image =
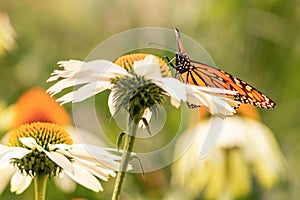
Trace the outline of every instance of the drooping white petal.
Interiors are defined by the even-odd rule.
[[[170,95],[170,99],[171,105],[173,105],[175,108],[179,108],[180,104],[180,101],[179,101],[175,98],[171,96]]]
[[[83,86],[78,89],[67,94],[57,99],[57,102],[61,102],[63,104],[70,102],[79,102],[84,100],[105,90],[110,88],[112,86],[110,82],[92,82]]]
[[[142,75],[150,79],[155,78],[162,78],[162,76],[160,72],[160,66],[156,58],[152,55],[149,55],[145,57],[145,59],[139,61],[135,61],[134,64],[134,70],[138,75]]]
[[[186,89],[187,95],[187,102],[197,105],[204,106],[208,108],[210,112],[214,115],[217,115],[223,117],[227,115],[232,115],[236,112],[234,108],[238,106],[240,102],[232,100],[232,97],[227,97],[226,94],[231,95],[231,96],[237,93],[233,91],[229,91],[215,88],[210,88],[208,89],[204,87],[201,87],[193,85],[187,85],[185,89]],[[211,92],[212,94],[209,93]]]
[[[1,182],[0,183],[0,195],[2,194],[6,187],[9,183],[11,179],[11,178],[15,173],[17,169],[12,165],[9,165],[9,166],[3,169],[0,169]]]
[[[45,151],[44,148],[37,144],[36,140],[33,138],[30,137],[26,138],[19,138],[20,141],[26,146],[32,149],[36,149],[41,152]]]
[[[66,175],[67,175],[72,179],[83,186],[95,192],[103,191],[103,189],[100,183],[89,171],[78,165],[74,163],[73,165],[74,167],[74,173],[71,173],[67,171],[65,171]]]
[[[109,148],[101,148],[93,145],[89,145],[85,144],[85,145],[78,144],[74,144],[72,148],[68,151],[71,154],[74,159],[78,158],[96,163],[100,166],[107,169],[119,170],[119,166],[120,164],[121,163],[117,162],[121,160],[121,156],[115,155],[111,153],[110,152],[110,151],[114,151],[117,155],[117,153],[122,153],[122,151],[118,152],[117,150]],[[132,166],[128,165],[128,170],[132,170]]]
[[[235,91],[229,90],[219,88],[207,87],[203,87],[194,85],[190,85],[188,86],[193,87],[197,89],[198,90],[202,90],[200,91],[205,92],[209,94],[224,95],[222,96],[227,95],[235,95],[239,92]]]
[[[74,91],[69,93],[68,93],[61,97],[57,99],[56,100],[56,101],[62,103],[59,105],[62,105],[73,101],[74,95]]]
[[[109,153],[109,151],[115,151],[113,152],[118,153],[120,152],[115,149],[109,148],[103,148],[92,145],[86,144],[74,144],[70,150],[69,152],[73,155],[85,157],[91,157],[91,155],[98,155],[109,158],[109,159],[114,160],[120,160],[121,158],[122,157]],[[123,152],[121,151],[120,151],[121,153]]]
[[[6,145],[0,144],[0,155],[3,153],[7,152],[8,147]]]
[[[66,170],[72,173],[74,172],[74,168],[68,158],[67,158],[63,155],[54,151],[50,152],[46,151],[44,148],[37,144],[35,139],[33,138],[19,138],[20,141],[26,146],[30,148],[35,148],[39,150],[37,151],[43,152],[46,154],[49,159],[50,159],[65,170]]]
[[[76,153],[76,151],[72,151],[74,152],[69,152],[66,155],[72,158],[74,163],[86,168],[88,170],[93,174],[99,178],[100,178],[106,181],[109,176],[113,176],[113,178],[116,174],[117,173],[113,172],[118,170],[120,166],[120,163],[115,161],[110,158],[103,157],[92,154],[88,152],[84,153],[85,154],[80,153]],[[129,170],[133,169],[131,165],[128,166]],[[121,159],[120,157],[119,160]]]
[[[50,151],[57,149],[61,149],[68,150],[72,147],[71,146],[66,144],[48,144],[49,150]]]
[[[24,148],[18,147],[6,147],[7,151],[2,153],[0,160],[0,169],[2,169],[8,167],[12,158],[22,159],[20,158],[22,158],[30,152],[32,152],[29,150]]]
[[[153,82],[160,87],[172,97],[179,102],[182,101],[186,101],[186,96],[185,85],[176,79],[172,78],[163,78],[157,80]]]
[[[204,94],[200,92],[199,94],[195,90],[195,92],[187,90],[187,101],[192,104],[202,106],[208,107],[208,105],[206,101],[205,100],[206,97],[208,97],[208,95],[204,93]]]
[[[116,105],[116,103],[114,99],[115,94],[114,90],[112,90],[109,95],[108,100],[108,104],[109,110],[112,116],[113,116],[115,115],[117,110]]]
[[[95,163],[94,161],[90,161],[78,158],[75,158],[75,163],[80,166],[86,169],[90,172],[95,176],[105,181],[107,181],[110,175],[111,176],[113,177],[117,174],[111,169],[107,169],[107,167],[100,165],[98,164],[100,163]]]
[[[20,194],[26,190],[29,186],[30,185],[33,178],[30,176],[23,174],[21,174],[18,170],[13,176],[11,180],[11,192],[13,193]]]
[[[63,172],[61,172],[58,176],[54,177],[55,184],[64,192],[67,193],[73,193],[75,191],[76,187],[76,182],[73,181],[75,180],[73,180]]]
[[[71,162],[70,162],[68,158],[67,158],[63,155],[57,152],[52,152],[44,151],[45,154],[54,162],[58,165],[65,170],[69,172],[74,173],[74,167]]]
[[[62,91],[62,90],[70,87],[79,85],[84,84],[91,82],[95,82],[99,80],[99,77],[83,77],[81,78],[69,78],[63,79],[59,81],[50,87],[46,92],[50,94],[52,96]]]
[[[142,118],[144,118],[148,123],[148,125],[151,119],[152,115],[152,114],[151,110],[148,108],[146,108],[142,116]],[[146,127],[143,121],[141,119],[138,125],[138,127],[146,128]]]

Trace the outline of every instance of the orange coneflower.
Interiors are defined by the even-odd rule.
[[[61,125],[66,125],[70,123],[70,119],[66,110],[57,103],[54,98],[53,98],[42,89],[40,88],[34,88],[28,91],[27,91],[20,97],[15,106],[15,113],[14,118],[12,124],[12,128],[15,128],[21,125],[34,122],[46,122],[53,123]]]

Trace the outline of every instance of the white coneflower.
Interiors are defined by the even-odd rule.
[[[67,131],[59,125],[51,123],[41,122],[35,122],[28,124],[22,125],[10,133],[7,145],[0,145],[0,169],[7,172],[7,168],[14,174],[11,178],[11,191],[20,194],[28,187],[33,179],[37,182],[42,178],[44,182],[49,178],[64,174],[78,183],[96,192],[102,191],[103,189],[98,179],[107,180],[109,176],[116,176],[114,171],[118,170],[121,157],[113,154],[118,151],[110,148],[102,148],[91,145],[81,144],[74,144]]]
[[[62,61],[58,63],[64,70],[55,70],[52,75],[48,80],[48,82],[57,80],[63,78],[46,91],[52,95],[54,95],[69,87],[80,85],[84,85],[76,90],[65,95],[57,100],[63,104],[70,102],[80,102],[107,89],[111,90],[109,105],[110,110],[113,116],[115,111],[128,104],[133,95],[140,95],[147,105],[141,110],[148,107],[148,105],[160,104],[164,95],[170,96],[172,105],[178,108],[180,101],[188,102],[197,105],[207,107],[212,114],[223,116],[226,115],[231,115],[235,112],[234,108],[238,106],[239,103],[226,96],[226,94],[234,95],[237,92],[213,88],[201,87],[193,85],[189,85],[182,83],[176,79],[163,76],[160,71],[161,64],[156,56],[148,55],[143,59],[134,62],[130,69],[126,66],[120,66],[109,61],[105,60],[97,60],[88,62],[76,61],[78,60]],[[134,59],[134,53],[131,58]],[[134,103],[132,100],[130,103]]]
[[[11,181],[11,191],[17,194],[19,194],[26,190],[32,181],[38,179],[43,175],[46,182],[47,178],[53,177],[58,185],[62,182],[69,183],[61,189],[67,192],[73,191],[75,187],[74,183],[78,183],[96,192],[104,190],[101,185],[99,179],[107,181],[110,176],[115,176],[120,164],[121,157],[116,155],[117,151],[116,149],[98,147],[87,144],[81,144],[74,132],[83,130],[77,129],[76,131],[70,125],[70,119],[66,111],[52,98],[43,90],[39,88],[35,88],[27,91],[20,97],[15,105],[12,105],[10,121],[8,122],[10,130],[2,140],[0,147],[0,174],[2,178],[0,185],[0,193]]]
[[[264,189],[270,189],[285,173],[285,161],[272,132],[263,124],[252,116],[256,117],[255,109],[248,105],[242,105],[238,114],[242,112],[241,116],[237,115],[232,117],[226,118],[221,137],[217,142],[215,146],[205,158],[199,160],[199,153],[204,143],[207,134],[211,125],[210,119],[206,119],[201,121],[194,127],[183,133],[176,146],[177,152],[182,152],[182,148],[186,148],[185,143],[194,139],[192,144],[179,160],[174,163],[172,170],[172,184],[176,190],[186,195],[186,199],[194,199],[202,194],[205,199],[233,199],[246,196],[250,193],[252,177],[256,179]]]
[[[48,89],[47,92],[54,95],[69,87],[82,85],[80,88],[63,96],[56,100],[63,104],[70,102],[80,102],[107,89],[111,90],[108,102],[109,108],[112,115],[121,110],[126,110],[129,114],[127,121],[127,133],[124,144],[124,152],[116,182],[115,188],[112,199],[119,199],[121,189],[127,167],[133,147],[138,124],[142,121],[147,126],[151,114],[157,112],[155,105],[162,104],[165,96],[170,97],[171,104],[176,107],[179,107],[181,101],[201,106],[207,107],[211,113],[223,117],[235,113],[235,108],[239,103],[228,97],[237,94],[233,91],[222,90],[217,88],[208,88],[185,84],[173,78],[163,76],[166,72],[167,65],[160,59],[152,55],[142,54],[134,54],[120,57],[115,63],[105,60],[98,60],[87,62],[72,60],[59,62],[60,67],[64,70],[55,70],[47,81],[55,81],[61,78],[58,82]]]

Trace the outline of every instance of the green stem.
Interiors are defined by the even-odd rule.
[[[41,174],[37,174],[34,179],[35,183],[35,200],[45,200],[46,192],[46,188],[48,177],[46,174],[40,173]]]
[[[131,119],[129,115],[128,123],[127,127],[128,125],[127,131],[128,129],[128,134],[126,134],[124,144],[124,151],[122,157],[122,159],[120,165],[120,169],[118,172],[116,179],[112,200],[117,200],[119,199],[122,188],[123,182],[124,182],[128,164],[130,160],[131,156],[131,152],[132,152],[135,140],[135,136],[137,131],[137,124],[133,121]]]

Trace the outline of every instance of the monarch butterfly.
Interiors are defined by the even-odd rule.
[[[181,79],[183,82],[201,86],[212,87],[220,88],[230,90],[237,91],[238,95],[234,97],[238,102],[245,104],[249,104],[263,108],[269,109],[275,107],[275,102],[268,97],[264,94],[257,90],[252,86],[238,78],[226,72],[203,63],[191,60],[189,56],[185,51],[183,47],[182,41],[180,39],[180,34],[179,30],[175,28],[175,33],[178,47],[178,51],[175,56],[175,66],[167,57],[167,59],[171,66],[175,69],[177,74],[179,74]],[[191,108],[195,107],[195,105],[189,105]]]

